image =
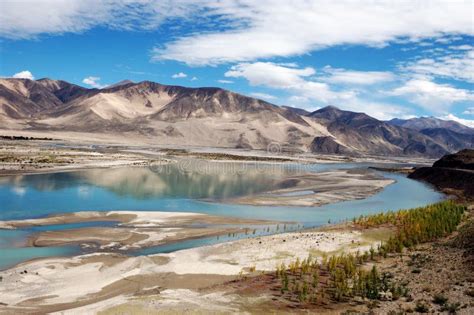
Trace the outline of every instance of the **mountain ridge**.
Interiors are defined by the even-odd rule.
[[[434,117],[414,117],[416,118],[404,119],[395,118],[386,122],[394,125],[401,126],[406,128],[413,129],[420,131],[427,129],[441,128],[448,129],[455,132],[459,133],[468,134],[474,134],[474,128],[467,126],[455,121],[451,120],[445,120]]]
[[[472,138],[468,135],[443,128],[437,130],[426,128],[418,130],[379,120],[366,114],[342,110],[334,106],[328,106],[312,112],[289,106],[278,106],[265,101],[216,87],[205,87],[195,88],[162,84],[150,81],[133,82],[125,81],[100,89],[89,89],[64,81],[44,78],[35,81],[26,79],[0,79],[0,118],[3,128],[17,130],[36,130],[42,132],[55,131],[91,133],[133,137],[164,144],[231,147],[253,149],[266,149],[271,143],[279,143],[285,151],[332,154],[362,154],[437,157],[472,145]]]

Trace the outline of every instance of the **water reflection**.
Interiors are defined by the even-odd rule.
[[[77,188],[78,195],[83,198],[88,198],[91,193],[90,186],[104,188],[120,196],[128,196],[140,199],[146,199],[160,197],[178,197],[194,199],[210,198],[217,199],[253,194],[273,188],[291,170],[281,167],[270,169],[271,166],[263,166],[253,167],[249,165],[237,163],[216,163],[206,162],[193,165],[194,169],[189,168],[184,169],[182,163],[158,166],[84,170],[80,171],[45,174],[13,176],[0,179],[0,187],[10,186],[13,192],[19,196],[23,196],[30,189],[42,192],[49,192],[71,188]]]
[[[281,207],[236,205],[212,202],[201,202],[205,200],[223,199],[252,194],[280,187],[288,174],[310,171],[317,172],[332,169],[330,164],[324,166],[310,165],[303,169],[291,164],[282,165],[238,163],[206,162],[197,166],[195,165],[172,164],[165,166],[109,168],[57,173],[6,177],[0,178],[0,220],[32,218],[60,213],[81,211],[132,210],[197,212],[218,215],[263,219],[305,222],[318,225],[331,219],[331,223],[340,218],[350,218],[361,214],[389,209],[398,209],[418,206],[439,200],[442,196],[425,185],[396,174],[384,174],[384,176],[395,179],[397,183],[389,186],[374,196],[365,199],[317,207]],[[367,167],[357,163],[331,165],[337,168]],[[190,168],[196,167],[197,171]]]

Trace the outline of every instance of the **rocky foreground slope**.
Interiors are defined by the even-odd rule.
[[[454,193],[468,200],[474,200],[474,150],[465,149],[454,154],[446,155],[434,163],[432,167],[424,167],[416,169],[413,173],[409,175],[410,178],[425,181],[435,186],[439,189],[453,193]]]
[[[129,140],[134,143],[149,143],[169,145],[185,145],[256,149],[265,149],[276,142],[285,151],[354,155],[361,154],[436,157],[465,148],[472,148],[474,144],[474,129],[448,122],[429,124],[430,128],[406,127],[378,120],[363,113],[344,111],[332,106],[326,107],[311,113],[295,108],[276,105],[219,88],[192,88],[164,85],[148,81],[136,83],[124,81],[103,89],[89,89],[63,81],[47,79],[34,80],[22,79],[0,79],[0,129],[32,132],[65,136],[72,134],[85,134],[104,135]]]

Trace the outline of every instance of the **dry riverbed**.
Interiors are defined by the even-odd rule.
[[[220,286],[247,274],[251,275],[273,270],[277,264],[288,263],[298,257],[303,260],[310,252],[314,257],[346,251],[365,250],[380,243],[384,239],[390,235],[391,231],[382,229],[362,230],[351,228],[348,224],[333,227],[250,238],[178,251],[168,254],[132,257],[111,253],[99,253],[79,256],[71,258],[49,258],[24,263],[0,273],[2,283],[0,290],[0,311],[11,312],[48,312],[69,310],[73,313],[96,312],[109,309],[113,313],[129,310],[133,313],[143,310],[147,312],[168,311],[179,312],[189,310],[223,312],[244,310],[253,299],[226,293]],[[271,297],[254,298],[253,303],[258,304]],[[217,290],[211,289],[215,286],[221,288]]]

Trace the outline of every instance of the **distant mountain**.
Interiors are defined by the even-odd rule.
[[[27,130],[58,136],[88,139],[102,137],[135,143],[153,143],[170,145],[228,147],[251,149],[265,149],[274,142],[279,143],[286,151],[338,154],[408,155],[413,156],[435,157],[467,147],[473,147],[472,137],[445,127],[425,128],[418,130],[402,127],[393,122],[383,122],[365,114],[341,110],[331,105],[311,113],[304,110],[288,106],[281,107],[261,100],[214,87],[192,88],[164,85],[148,81],[139,82],[123,81],[102,89],[89,89],[63,81],[44,78],[36,81],[25,79],[0,79],[0,129]]]
[[[432,117],[419,117],[417,118],[405,119],[401,119],[395,118],[389,121],[390,124],[420,131],[426,129],[435,129],[439,128],[446,129],[459,133],[464,134],[474,134],[474,129],[459,123],[455,121],[449,120],[443,120],[438,118]]]
[[[133,81],[129,80],[123,80],[121,81],[120,81],[114,84],[107,86],[107,88],[112,88],[125,85],[131,84],[135,83]]]
[[[302,116],[306,116],[310,114],[310,112],[304,109],[288,106],[280,106],[283,108],[289,111]]]
[[[347,152],[376,154],[387,155],[412,155],[439,156],[447,152],[447,148],[439,144],[431,138],[416,131],[392,125],[369,116],[363,113],[359,113],[341,110],[333,106],[328,106],[307,115],[317,122],[326,127],[331,134],[340,146],[336,147],[339,152],[342,149]]]
[[[453,152],[459,150],[463,148],[469,148],[474,147],[474,133],[461,133],[453,131],[449,129],[441,128],[428,128],[419,131],[421,133],[431,138],[445,147],[449,152]]]

